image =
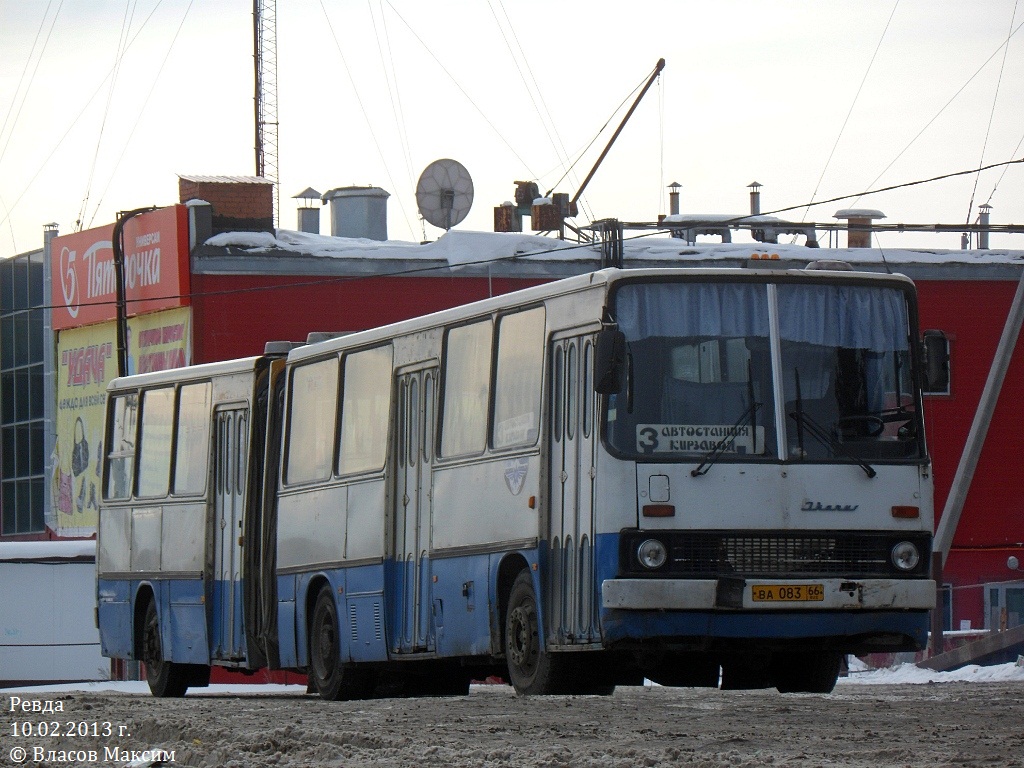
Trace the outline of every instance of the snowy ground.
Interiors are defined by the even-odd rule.
[[[756,691],[621,687],[611,697],[517,697],[508,686],[475,685],[468,696],[442,699],[390,699],[331,703],[306,695],[304,686],[210,686],[178,700],[154,700],[143,683],[93,683],[0,690],[0,701],[8,721],[0,724],[0,766],[121,766],[151,750],[174,752],[172,765],[193,768],[248,768],[390,766],[597,768],[672,765],[712,768],[766,766],[869,768],[1024,767],[1024,666],[966,667],[955,672],[935,673],[904,664],[889,670],[865,671],[856,662],[831,695],[780,694],[772,690]],[[67,727],[85,723],[86,735],[67,735]],[[51,702],[51,713],[33,712],[35,702]]]

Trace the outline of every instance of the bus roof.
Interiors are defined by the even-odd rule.
[[[730,280],[761,280],[768,282],[782,278],[829,282],[875,282],[913,286],[913,281],[904,275],[856,271],[847,269],[795,269],[788,266],[773,268],[768,260],[749,269],[732,267],[696,268],[689,267],[628,269],[608,268],[550,282],[391,324],[348,334],[335,338],[298,347],[288,353],[289,362],[299,361],[329,353],[447,324],[455,323],[506,309],[617,282],[653,279],[678,278],[697,281],[715,278]]]
[[[191,380],[208,379],[214,377],[254,371],[262,357],[254,356],[245,358],[196,365],[138,374],[116,378],[109,383],[107,390],[111,391],[179,382]]]

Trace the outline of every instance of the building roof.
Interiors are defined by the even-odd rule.
[[[182,174],[178,174],[178,178],[185,181],[196,183],[221,183],[228,184],[247,183],[272,185],[274,182],[264,177],[248,176],[213,176]]]

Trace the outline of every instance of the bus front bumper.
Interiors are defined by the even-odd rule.
[[[728,610],[786,611],[802,610],[930,610],[936,606],[936,584],[933,580],[863,579],[827,579],[805,580],[770,579],[635,579],[609,579],[602,583],[602,604],[605,609],[620,610],[662,610],[685,611]]]

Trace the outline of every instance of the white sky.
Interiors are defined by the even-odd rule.
[[[821,199],[1024,157],[1024,31],[1011,37],[1004,63],[1002,44],[1024,18],[1017,0],[862,0],[840,3],[811,0],[654,0],[571,2],[560,0],[366,0],[279,0],[277,9],[281,227],[296,228],[294,195],[310,185],[322,192],[344,185],[378,185],[389,191],[389,236],[417,240],[424,234],[413,201],[416,177],[431,160],[452,156],[470,169],[477,194],[463,229],[491,230],[493,206],[512,198],[515,180],[538,177],[543,193],[564,173],[552,133],[573,159],[663,56],[668,64],[586,191],[587,213],[631,221],[653,220],[668,207],[665,184],[681,182],[683,213],[746,213],[749,182],[762,183],[762,211],[809,202]],[[250,175],[254,173],[252,2],[244,0],[0,0],[0,258],[40,247],[43,223],[55,221],[64,235],[74,230],[87,195],[83,228],[110,223],[118,210],[177,202],[177,174]],[[889,222],[962,224],[967,218],[976,179],[974,175],[860,199],[855,205],[884,210]],[[981,173],[970,217],[992,195],[993,223],[1024,223],[1024,166]],[[882,234],[882,246],[959,247],[959,236]],[[619,120],[618,116],[557,190],[573,194]],[[110,87],[127,11],[132,41]],[[806,220],[825,221],[852,201],[813,207]],[[1021,247],[1021,237],[992,236],[993,247]],[[426,224],[431,240],[441,232]],[[800,220],[803,210],[782,215]]]

